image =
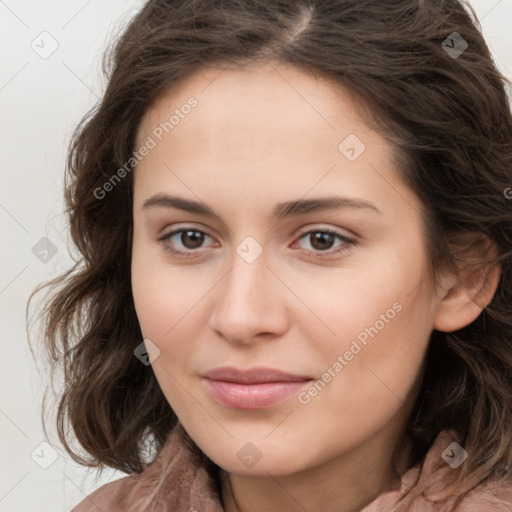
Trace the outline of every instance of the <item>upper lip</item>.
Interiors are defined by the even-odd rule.
[[[300,375],[296,375],[274,369],[261,367],[248,369],[240,369],[233,367],[221,367],[209,371],[203,374],[202,377],[212,380],[246,384],[253,384],[275,382],[297,382],[311,380],[311,377]]]

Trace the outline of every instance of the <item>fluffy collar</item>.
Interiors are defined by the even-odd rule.
[[[128,476],[102,486],[77,505],[71,512],[160,512],[224,512],[220,495],[220,482],[218,468],[210,459],[206,457],[178,422],[155,460],[142,473]],[[382,494],[359,512],[394,512],[404,497],[411,500],[406,512],[445,512],[454,501],[455,497],[443,503],[438,501],[437,495],[441,492],[453,471],[440,455],[453,442],[457,440],[454,430],[442,430],[421,463],[414,466],[402,475],[399,488]],[[455,512],[512,512],[512,482],[508,480],[498,480],[475,487],[458,505]]]

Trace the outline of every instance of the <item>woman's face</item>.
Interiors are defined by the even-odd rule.
[[[418,199],[399,181],[389,144],[361,121],[345,89],[288,65],[278,64],[246,70],[203,69],[163,97],[146,113],[138,133],[137,146],[142,157],[135,171],[132,283],[137,315],[153,361],[152,367],[168,402],[193,440],[215,463],[232,473],[284,475],[325,464],[336,458],[354,456],[365,463],[389,453],[410,412],[439,297],[431,293]],[[285,376],[267,372],[243,373],[251,369],[284,371]],[[208,373],[227,368],[235,371]]]

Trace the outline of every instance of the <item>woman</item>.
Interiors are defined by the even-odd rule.
[[[455,0],[403,0],[395,2],[334,0],[164,1],[149,1],[118,40],[109,61],[108,86],[101,103],[78,127],[69,153],[67,198],[73,239],[83,258],[67,275],[54,281],[55,292],[46,307],[46,343],[55,366],[63,365],[66,379],[58,416],[60,438],[75,460],[98,469],[108,465],[131,475],[95,490],[73,511],[366,511],[509,511],[512,506],[512,310],[512,205],[506,191],[512,182],[512,118],[505,91],[505,77],[496,69],[472,11]],[[74,437],[90,457],[76,454],[70,443]]]

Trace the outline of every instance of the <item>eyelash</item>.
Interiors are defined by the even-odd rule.
[[[314,229],[301,233],[298,239],[299,240],[313,233],[320,233],[332,235],[340,239],[343,243],[338,246],[339,248],[333,251],[317,251],[305,250],[308,256],[323,258],[330,257],[334,255],[343,253],[351,249],[352,246],[356,245],[356,241],[347,237],[341,233],[335,230],[326,228],[328,229]],[[195,231],[205,235],[210,236],[203,231],[192,227],[185,228],[187,227],[170,232],[157,240],[163,245],[165,250],[179,257],[194,257],[198,251],[196,250],[181,251],[170,247],[166,242],[175,235],[181,233],[188,231]]]

